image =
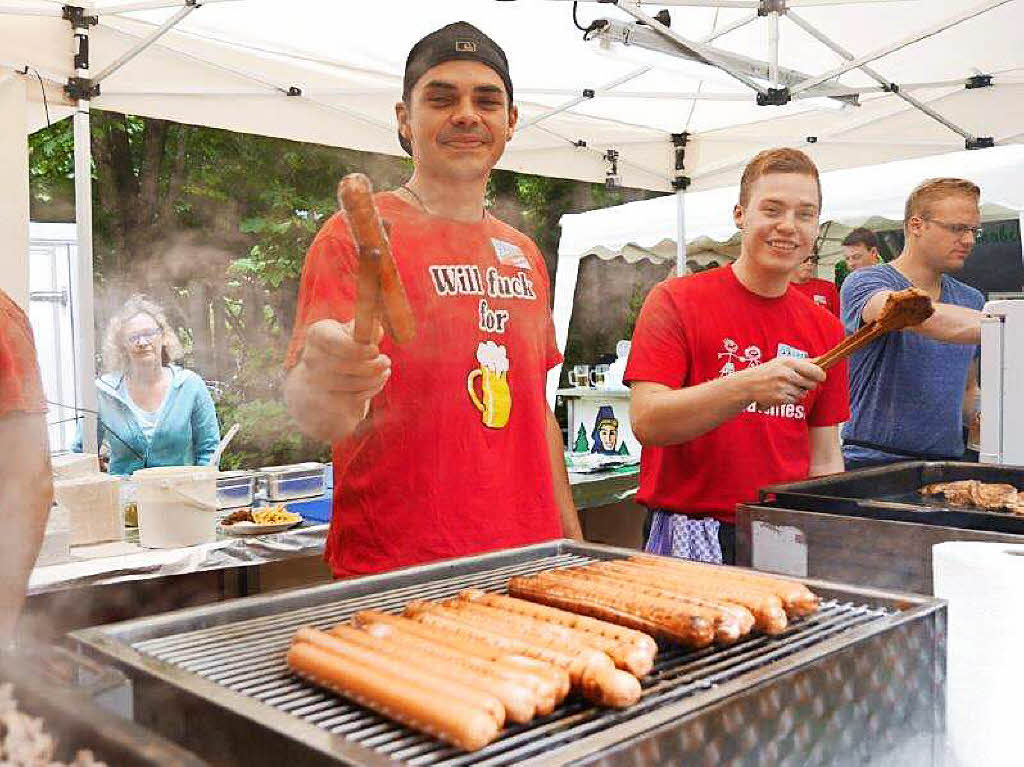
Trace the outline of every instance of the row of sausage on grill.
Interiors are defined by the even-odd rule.
[[[442,602],[411,601],[400,616],[375,610],[357,613],[352,621],[323,631],[312,627],[298,629],[287,655],[287,663],[295,674],[413,728],[467,750],[477,750],[497,738],[507,721],[522,724],[549,714],[572,690],[600,706],[628,707],[642,697],[640,680],[652,670],[660,642],[694,650],[735,643],[753,632],[771,635],[785,631],[790,622],[817,611],[819,598],[801,583],[758,573],[645,555],[511,578],[507,595],[468,590]]]

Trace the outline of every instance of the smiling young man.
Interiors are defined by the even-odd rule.
[[[936,313],[919,326],[884,336],[850,357],[851,418],[843,430],[843,452],[850,468],[917,459],[958,460],[965,454],[962,430],[966,418],[973,417],[974,393],[978,386],[973,361],[978,352],[984,298],[980,292],[949,276],[960,269],[973,248],[980,227],[979,188],[970,181],[953,178],[927,179],[912,192],[905,205],[905,246],[899,257],[889,263],[858,270],[845,279],[841,293],[842,317],[849,333],[876,318],[890,293],[913,286],[929,293]]]
[[[561,433],[545,399],[546,372],[562,360],[555,344],[545,261],[532,240],[488,214],[483,200],[489,175],[514,132],[517,116],[506,56],[499,46],[475,27],[461,21],[431,33],[412,47],[406,63],[402,101],[396,105],[400,144],[414,159],[414,174],[400,189],[377,195],[376,204],[390,228],[390,242],[417,324],[417,339],[401,347],[382,335],[371,345],[356,344],[350,331],[355,299],[356,256],[347,222],[339,212],[325,224],[308,252],[302,278],[295,330],[288,354],[285,394],[289,409],[305,434],[332,442],[334,470],[333,516],[325,555],[336,576],[372,573],[443,558],[581,534],[565,469]]]
[[[756,500],[758,489],[764,485],[844,470],[836,426],[849,415],[845,364],[839,364],[826,373],[809,360],[832,348],[843,336],[841,324],[788,284],[795,268],[810,254],[817,235],[821,200],[817,168],[804,153],[790,149],[777,149],[759,153],[744,169],[734,220],[743,233],[740,258],[729,266],[657,284],[646,299],[634,333],[625,378],[632,386],[631,417],[633,432],[643,445],[638,500],[652,512],[647,551],[713,562],[734,561],[736,503]]]

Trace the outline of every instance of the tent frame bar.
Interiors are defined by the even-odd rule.
[[[862,56],[851,59],[846,63],[824,73],[810,78],[790,89],[791,96],[807,90],[855,69],[861,68],[865,65],[951,28],[1014,0],[985,0],[987,1],[971,9],[947,18],[901,40],[882,47]]]
[[[10,6],[0,5],[0,15],[31,16],[35,16],[62,17],[62,6]]]
[[[595,89],[584,89],[579,95],[520,124],[517,129],[523,130],[551,117],[566,111],[607,91],[611,90],[620,85],[635,79],[651,71],[653,66],[644,66],[606,83]]]
[[[197,7],[208,4],[224,2],[237,2],[237,0],[141,0],[139,2],[127,3],[95,9],[93,13],[100,15],[116,15],[139,11],[146,11],[185,6],[192,6]]]
[[[112,62],[93,78],[93,84],[98,84],[129,62],[138,55],[155,43],[181,21],[202,5],[198,0],[185,0],[185,5],[176,13],[140,42]]]
[[[977,141],[977,137],[946,118],[923,102],[903,92],[899,86],[889,81],[874,69],[866,65],[859,65],[859,69],[880,84],[889,87],[895,95],[923,113],[964,138],[968,149],[972,144]],[[840,56],[851,61],[855,59],[854,55],[795,13],[786,14],[790,20],[807,33]]]
[[[619,8],[646,25],[655,32],[679,46],[685,53],[701,62],[719,69],[759,94],[766,92],[758,84],[748,77],[731,69],[728,62],[723,60],[721,54],[713,48],[697,42],[688,40],[677,33],[640,9],[638,3],[634,6],[637,0],[621,1],[616,3]]]

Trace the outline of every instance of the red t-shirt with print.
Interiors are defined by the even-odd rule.
[[[831,349],[844,335],[839,321],[820,311],[803,295],[791,289],[778,298],[766,298],[748,291],[737,279],[730,265],[660,283],[649,294],[639,315],[624,379],[628,382],[654,382],[676,389],[710,381],[781,356],[815,357]],[[809,393],[801,402],[758,411],[754,405],[711,431],[685,443],[664,447],[642,447],[638,501],[646,506],[734,523],[736,503],[756,501],[758,489],[768,484],[807,478],[810,464],[809,428],[839,424],[849,417],[846,361],[829,370],[826,382]]]
[[[804,283],[791,283],[792,287],[809,298],[816,304],[825,308],[835,316],[839,318],[839,295],[835,283],[820,278],[812,278]]]
[[[42,413],[47,410],[30,324],[23,310],[4,292],[0,290],[0,418],[13,412]]]
[[[375,197],[383,220],[390,222],[390,243],[418,327],[414,341],[400,346],[386,336],[380,349],[392,359],[392,376],[382,392],[372,400],[369,418],[352,436],[332,446],[334,473],[333,515],[325,555],[336,576],[372,573],[424,562],[562,537],[547,446],[546,372],[562,360],[555,344],[545,261],[531,239],[489,215],[477,224],[432,217],[388,192]],[[289,368],[299,360],[306,326],[327,317],[346,322],[354,316],[356,256],[346,219],[339,212],[326,221],[307,254],[300,287],[296,324],[286,363]]]

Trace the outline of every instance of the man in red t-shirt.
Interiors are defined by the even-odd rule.
[[[0,442],[5,454],[0,464],[0,497],[3,501],[5,525],[0,541],[0,642],[6,641],[12,634],[25,597],[27,582],[38,554],[53,495],[52,478],[45,414],[47,410],[30,327],[26,315],[4,292],[0,290]]]
[[[839,301],[838,290],[834,282],[814,277],[819,261],[817,254],[812,252],[797,268],[791,279],[791,284],[794,289],[810,298],[814,303],[828,310],[835,317],[839,316]]]
[[[430,34],[414,46],[407,60],[402,101],[396,105],[400,143],[414,158],[414,175],[399,189],[376,197],[417,325],[416,340],[400,347],[382,334],[374,345],[361,345],[353,340],[351,328],[356,292],[356,256],[348,224],[340,212],[327,221],[310,248],[303,270],[295,330],[286,362],[285,394],[289,409],[305,433],[332,442],[335,487],[326,557],[336,577],[374,572],[488,550],[581,535],[565,469],[561,433],[545,399],[546,372],[562,360],[555,344],[545,261],[533,241],[485,212],[484,197],[488,177],[513,133],[517,117],[506,57],[496,43],[470,24],[458,22]]]
[[[631,425],[642,446],[639,499],[652,513],[647,550],[711,562],[734,561],[736,503],[756,500],[760,486],[844,470],[837,428],[849,415],[845,362],[826,373],[811,361],[844,338],[841,324],[788,285],[791,273],[809,254],[816,237],[821,200],[817,169],[807,155],[793,149],[778,149],[760,153],[745,168],[734,218],[743,235],[740,257],[733,265],[663,282],[650,291],[639,316],[624,379],[631,384]]]

